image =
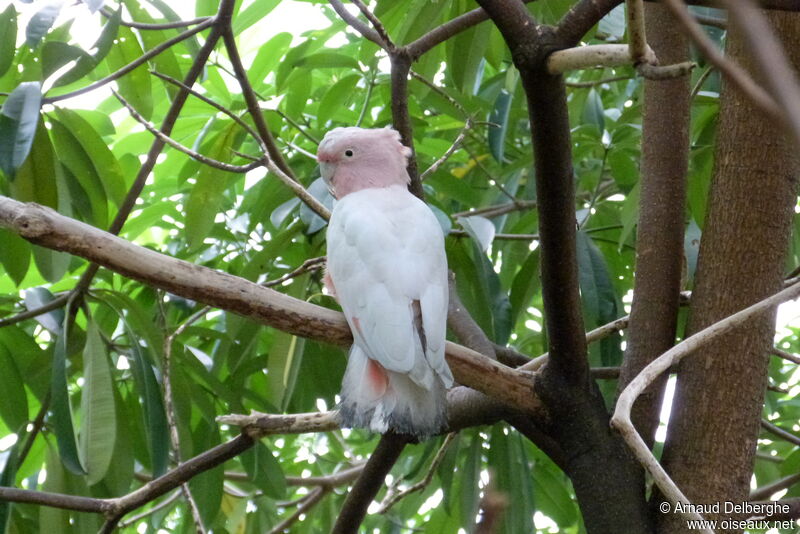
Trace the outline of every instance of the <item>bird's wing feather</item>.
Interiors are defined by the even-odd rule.
[[[420,363],[416,356],[420,345],[415,339],[412,301],[419,301],[428,349],[425,356],[431,368],[447,382],[449,370],[444,362],[444,344],[447,301],[446,259],[444,255],[440,225],[428,207],[400,186],[378,189],[367,189],[347,195],[335,207],[328,231],[328,270],[336,288],[337,296],[353,331],[355,340],[368,354],[388,370],[409,373]]]

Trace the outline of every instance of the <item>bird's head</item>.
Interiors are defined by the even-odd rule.
[[[381,188],[393,185],[407,185],[410,179],[406,169],[407,160],[412,150],[400,143],[400,135],[396,130],[388,128],[378,129],[365,129],[356,127],[334,128],[326,134],[319,146],[317,157],[322,175],[334,197],[341,199],[344,195],[367,188]]]

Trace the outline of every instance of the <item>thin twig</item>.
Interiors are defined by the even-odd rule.
[[[772,347],[772,353],[788,361],[790,361],[796,364],[800,364],[800,356],[795,355],[783,350],[776,347]]]
[[[188,86],[179,80],[167,75],[151,69],[151,74],[188,92],[196,98],[213,107],[233,120],[243,128],[253,138],[260,143],[260,137],[256,131],[240,117],[227,108],[208,97]]]
[[[453,441],[458,434],[457,432],[448,433],[433,460],[425,476],[418,482],[397,492],[395,486],[389,489],[386,496],[378,508],[377,513],[384,514],[393,506],[398,502],[410,494],[425,489],[431,482],[434,476],[445,456],[445,455]]]
[[[610,425],[618,430],[631,450],[645,469],[652,475],[655,482],[666,498],[674,504],[690,502],[662,467],[633,425],[630,417],[633,404],[639,396],[656,378],[683,358],[695,352],[699,348],[746,323],[756,316],[761,314],[783,302],[796,298],[800,295],[800,282],[736,313],[687,338],[657,358],[643,369],[629,384],[620,395]],[[685,514],[693,519],[703,520],[699,513]]]
[[[128,27],[145,30],[163,30],[183,28],[203,23],[212,19],[214,17],[206,16],[188,20],[181,20],[163,23],[145,23],[134,21],[121,20],[119,24]],[[103,7],[100,11],[102,15],[108,18],[113,16],[112,10],[107,7]]]
[[[452,144],[445,153],[426,170],[420,174],[420,180],[424,180],[429,175],[433,173],[454,154],[463,141],[468,130],[472,128],[472,119],[468,117],[464,126]]]
[[[70,293],[64,293],[45,304],[39,307],[24,311],[10,317],[0,319],[0,328],[18,323],[28,319],[33,318],[64,306],[70,297]]]
[[[329,488],[323,487],[317,487],[304,498],[298,507],[291,516],[274,526],[269,532],[269,534],[275,534],[283,532],[293,524],[304,514],[314,506],[331,491]]]
[[[376,44],[383,49],[388,49],[388,45],[378,33],[377,31],[371,28],[349,12],[340,0],[329,0],[330,5],[343,20],[365,38]]]
[[[762,419],[761,422],[761,427],[772,434],[796,446],[800,446],[800,437],[783,429],[772,423],[766,420]]]
[[[187,328],[206,314],[210,308],[204,307],[192,315],[180,325],[169,335],[164,339],[163,354],[164,361],[163,368],[163,377],[164,395],[166,414],[170,432],[171,444],[179,465],[182,463],[180,438],[174,408],[174,400],[171,375],[172,364],[171,359],[173,341]],[[198,534],[205,534],[206,530],[203,524],[199,508],[188,484],[184,482],[181,486],[181,492],[187,500]]]
[[[136,110],[120,93],[112,88],[111,92],[129,112],[132,117],[146,129],[165,144],[208,166],[224,171],[243,174],[259,167],[264,166],[264,161],[260,160],[254,161],[245,165],[235,165],[219,161],[199,153],[181,144],[162,132],[140,114]]]
[[[137,522],[169,506],[181,497],[181,491],[175,491],[168,497],[161,502],[147,510],[135,515],[124,521],[119,522],[119,528],[125,528],[133,525]]]
[[[216,16],[205,21],[194,28],[186,31],[173,38],[168,40],[149,50],[133,61],[120,69],[97,81],[87,86],[72,92],[50,97],[46,97],[42,99],[42,104],[52,103],[81,95],[103,86],[127,74],[156,56],[175,45],[214,25],[216,21]]]
[[[391,39],[382,23],[368,8],[361,0],[351,0],[352,3],[355,4],[362,13],[369,21],[386,46],[389,52],[393,51],[396,47]]]
[[[599,85],[616,82],[630,80],[634,78],[633,76],[613,76],[615,77],[604,78],[599,80],[581,81],[572,81],[574,82],[566,81],[565,84],[567,87],[578,88],[591,88]]]

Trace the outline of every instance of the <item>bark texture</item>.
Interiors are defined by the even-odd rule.
[[[702,239],[689,330],[695,332],[777,291],[782,285],[785,253],[791,230],[798,167],[797,148],[790,145],[779,125],[761,115],[738,91],[723,89],[714,170],[708,213]],[[701,353],[686,358],[680,365],[675,400],[663,461],[667,470],[689,499],[697,503],[740,502],[748,497],[768,369],[769,349],[772,345],[775,317],[773,310],[740,330],[726,336]],[[800,63],[800,18],[795,14],[771,12],[768,16],[796,67]],[[744,38],[733,26],[728,33],[726,54],[758,76],[747,56]],[[659,533],[689,532],[679,515],[659,515]]]
[[[690,78],[686,76],[677,79],[658,81],[645,80],[644,95],[640,207],[637,235],[637,252],[634,293],[627,336],[627,345],[618,388],[620,392],[649,363],[673,345],[676,331],[683,254],[684,210],[689,146]],[[648,3],[645,8],[648,41],[663,66],[689,60],[688,43],[677,22],[666,7]],[[657,426],[664,382],[659,380],[646,390],[635,404],[631,415],[633,423],[648,444],[652,444]]]

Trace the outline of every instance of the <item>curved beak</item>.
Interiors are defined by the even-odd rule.
[[[333,190],[333,179],[336,169],[336,164],[331,162],[319,161],[320,172],[322,177],[328,186],[329,190]]]

